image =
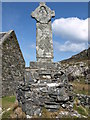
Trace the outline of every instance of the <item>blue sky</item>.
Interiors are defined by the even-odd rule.
[[[87,40],[88,42],[86,31],[87,33],[87,27],[88,9],[88,3],[80,3],[60,2],[47,2],[46,5],[55,11],[55,16],[52,20],[53,37],[54,55],[54,60],[55,62],[58,61],[68,58],[77,53],[78,53],[84,49],[87,48]],[[21,49],[26,62],[26,66],[29,66],[29,62],[32,61],[36,61],[36,51],[35,47],[36,43],[36,21],[33,19],[32,19],[30,15],[32,11],[34,11],[37,6],[38,8],[39,3],[34,3],[30,2],[26,3],[25,2],[15,3],[8,3],[8,2],[2,4],[2,31],[8,31],[13,29],[15,32]],[[57,24],[58,22],[58,26]]]

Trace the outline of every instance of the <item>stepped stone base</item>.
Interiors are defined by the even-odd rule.
[[[69,102],[72,101],[73,97],[72,96],[72,92],[71,88],[72,86],[64,81],[57,80],[56,79],[56,83],[54,80],[48,80],[48,82],[45,82],[45,80],[39,80],[35,81],[33,80],[27,83],[26,81],[24,85],[20,85],[18,88],[17,93],[17,98],[19,102],[20,107],[21,106],[23,110],[26,114],[27,115],[33,116],[36,115],[40,115],[42,113],[42,109],[45,108],[49,111],[55,111],[59,110],[59,108],[63,106],[67,108],[69,107],[71,103]],[[64,80],[68,79],[65,77],[64,77]],[[61,80],[63,77],[62,75]]]
[[[35,68],[43,69],[41,68],[47,69],[48,68],[49,69],[54,68],[54,70],[57,66],[57,63],[53,62],[30,62],[30,68],[37,69]]]
[[[30,71],[33,77],[33,79],[51,79],[55,76],[54,75],[58,73],[58,74],[62,74],[63,72],[61,69],[61,68],[60,64],[53,62],[30,62]]]
[[[18,85],[17,94],[17,98],[19,102],[19,104],[22,108],[26,115],[34,116],[35,115],[40,115],[42,113],[42,109],[45,108],[49,111],[55,111],[59,110],[59,108],[63,106],[67,108],[68,107],[70,106],[72,99],[73,101],[72,92],[72,87],[68,82],[68,78],[66,74],[63,71],[60,65],[61,64],[51,62],[45,63],[47,62],[30,62],[30,67],[26,68],[25,82],[22,86],[22,83],[19,87]]]

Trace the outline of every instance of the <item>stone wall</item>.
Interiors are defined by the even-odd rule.
[[[61,76],[62,72],[64,75],[63,67],[62,69],[60,63],[56,62],[30,62],[30,71],[33,77],[33,79],[50,79],[55,78],[53,77],[57,74]]]
[[[57,79],[53,79],[49,80],[45,79],[46,80],[40,80],[42,79],[38,80],[33,79],[28,81],[27,82],[26,80],[24,84],[20,84],[17,89],[17,99],[19,103],[19,106],[21,106],[23,111],[27,114],[26,115],[32,116],[36,115],[41,116],[42,114],[42,109],[45,108],[49,111],[50,111],[54,112],[59,110],[61,108],[59,107],[70,109],[71,111],[70,105],[71,107],[71,102],[73,101],[72,90],[72,84],[71,86],[68,82],[67,76],[65,76],[65,74],[61,76],[59,80]]]
[[[25,66],[25,62],[21,51],[19,45],[15,34],[14,31],[10,31],[4,35],[1,40],[2,42],[2,96],[12,95],[15,94],[18,83],[23,81],[24,79]]]
[[[1,107],[2,109],[2,99],[1,101],[2,95],[2,48],[1,50],[2,46],[0,43],[0,115],[2,111]],[[1,117],[0,116],[0,118],[1,118]]]

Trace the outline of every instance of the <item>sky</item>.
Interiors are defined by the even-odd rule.
[[[88,3],[86,2],[47,2],[46,5],[55,11],[55,16],[56,17],[52,18],[52,25],[53,39],[54,57],[54,62],[60,61],[68,58],[74,55],[87,48],[88,38]],[[5,2],[7,3],[2,3],[2,31],[5,32],[9,31],[10,30],[14,30],[16,34],[18,41],[24,57],[26,64],[26,66],[29,66],[31,60],[32,61],[36,61],[36,23],[35,19],[31,18],[31,16],[30,14],[38,7],[39,3],[37,2],[23,2]]]

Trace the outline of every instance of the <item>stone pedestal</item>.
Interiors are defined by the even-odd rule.
[[[54,77],[54,75],[58,73],[59,74],[60,73],[61,75],[60,69],[61,71],[61,67],[60,64],[53,62],[30,62],[30,71],[34,79],[42,79],[42,78],[46,79],[50,79]]]

